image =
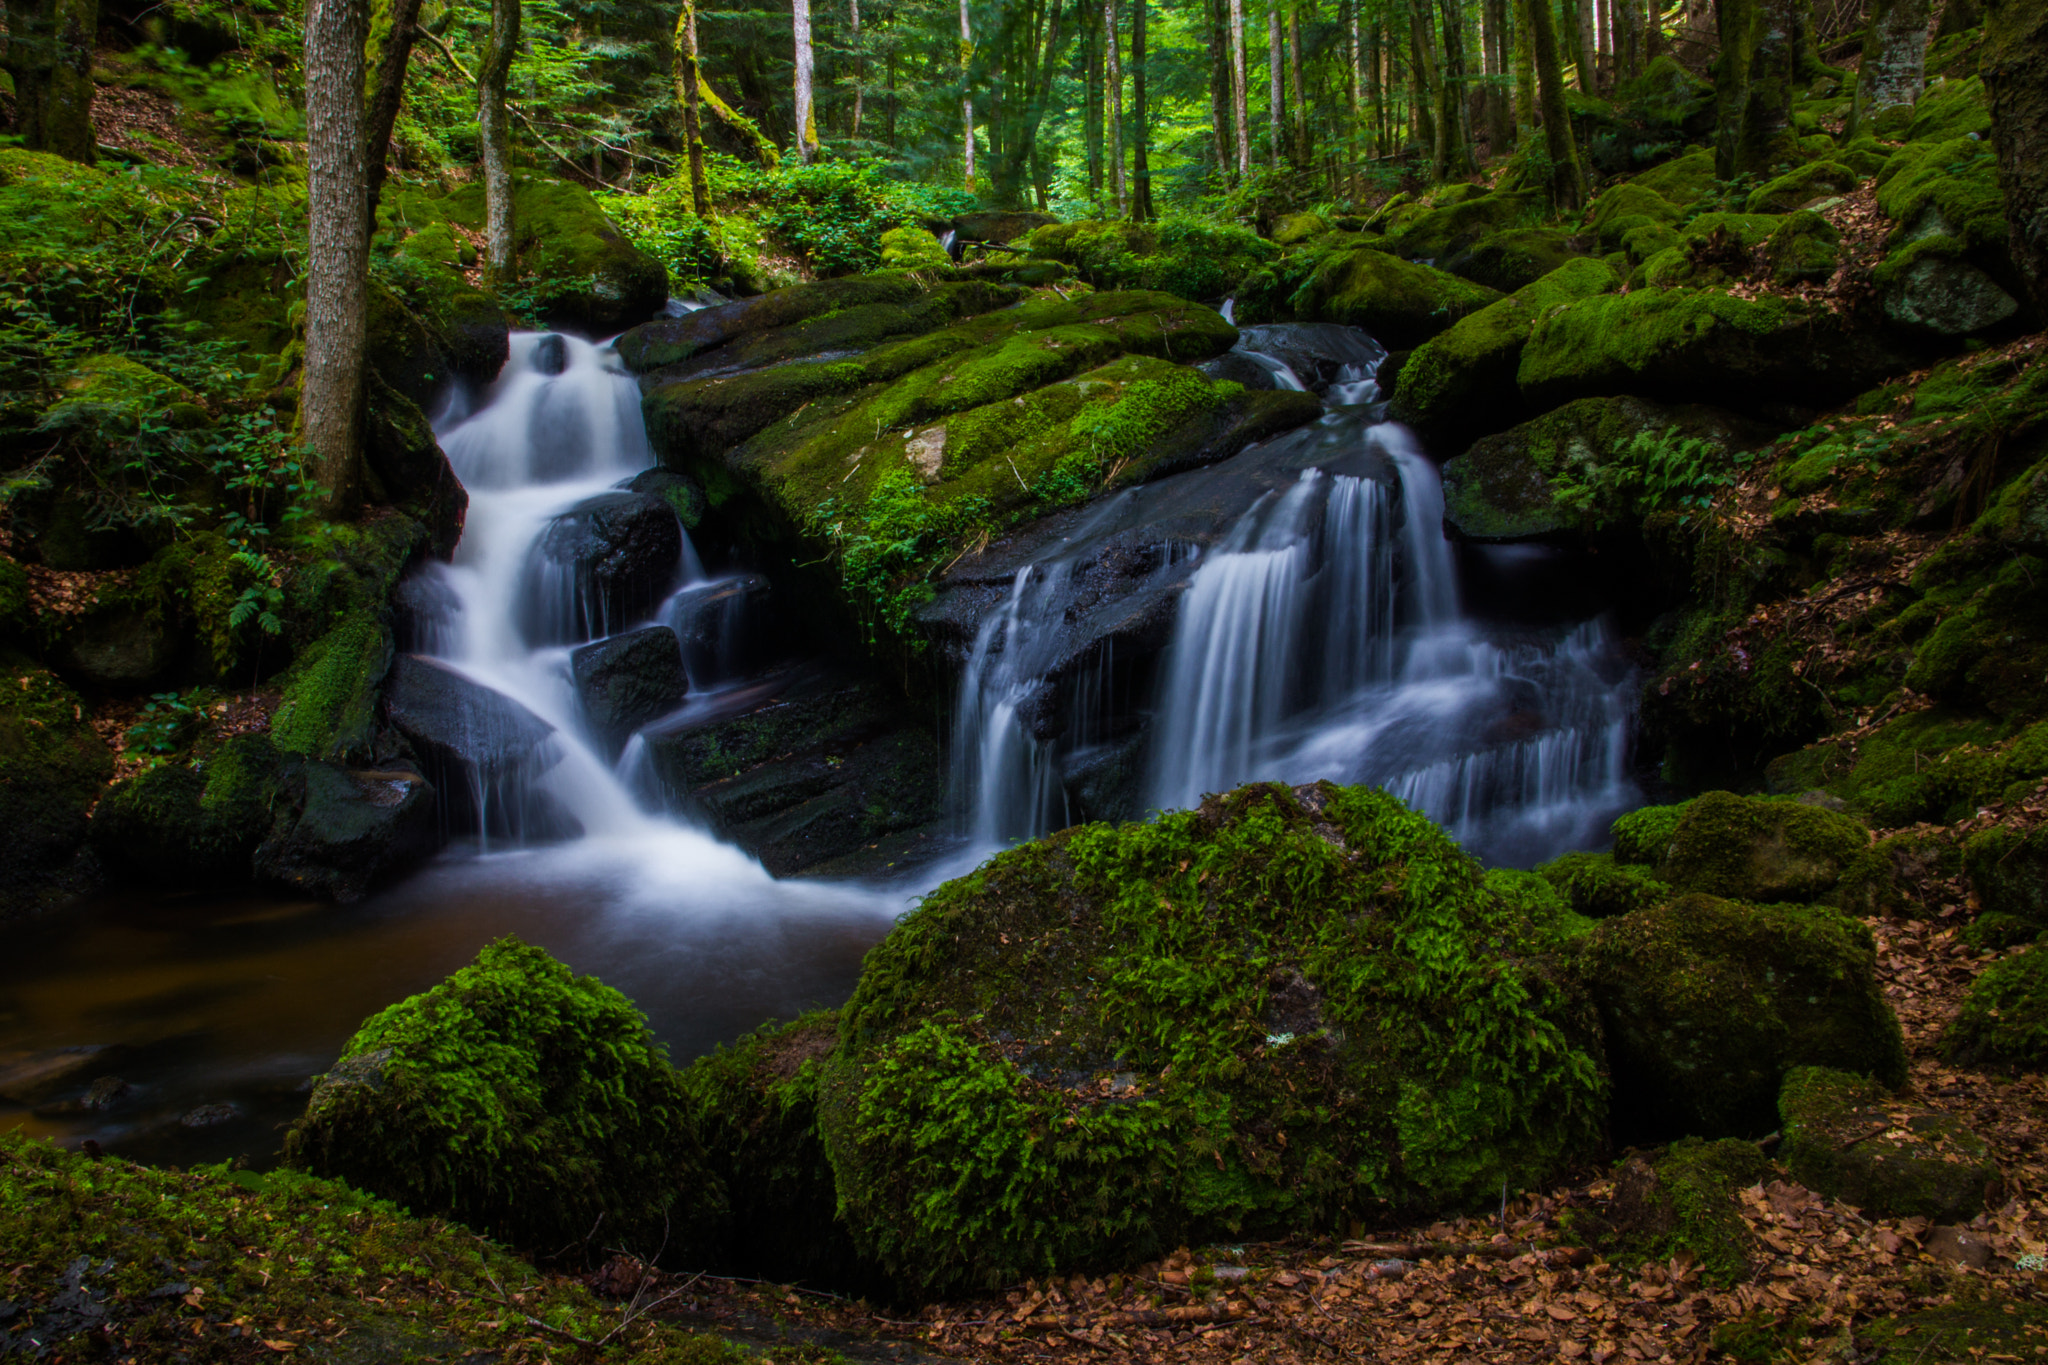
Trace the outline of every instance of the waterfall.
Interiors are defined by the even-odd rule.
[[[1011,838],[1026,837],[1063,823],[1064,801],[1050,747],[1032,733],[1028,708],[1051,685],[1043,679],[1056,640],[1058,619],[1047,610],[1056,602],[1069,568],[1062,560],[1019,569],[1005,604],[982,623],[961,680],[953,733],[951,787],[955,807],[969,818],[968,832],[976,846],[991,846]]]

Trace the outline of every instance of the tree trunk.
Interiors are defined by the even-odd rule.
[[[1442,182],[1445,174],[1445,148],[1435,109],[1441,84],[1435,59],[1429,0],[1418,0],[1410,7],[1411,85],[1412,90],[1411,111],[1417,140],[1431,158],[1431,181]]]
[[[1235,138],[1231,118],[1231,69],[1226,0],[1206,0],[1210,51],[1210,95],[1213,144],[1220,181],[1228,183],[1234,163]]]
[[[91,72],[98,20],[98,0],[8,0],[3,7],[9,29],[4,67],[13,80],[15,113],[14,129],[29,150],[46,152],[88,165],[96,163],[96,134],[90,117],[94,89]]]
[[[1110,183],[1116,215],[1123,218],[1129,210],[1128,190],[1123,153],[1122,124],[1122,76],[1119,49],[1116,0],[1104,0],[1101,9],[1104,40],[1105,93],[1107,154]]]
[[[1278,0],[1268,0],[1268,43],[1269,105],[1268,116],[1270,165],[1276,170],[1281,166],[1284,153],[1284,139],[1285,105],[1283,89],[1284,38]]]
[[[370,46],[377,52],[365,122],[368,207],[373,233],[377,208],[385,176],[389,144],[403,99],[405,74],[417,33],[416,22],[421,0],[394,0],[382,24],[373,23]]]
[[[1569,59],[1576,69],[1577,86],[1580,91],[1589,94],[1597,93],[1597,71],[1598,59],[1594,19],[1594,0],[1566,0],[1563,18],[1569,50]]]
[[[1888,108],[1914,105],[1925,87],[1924,70],[1930,0],[1872,0],[1868,13],[1867,36],[1857,76],[1852,110],[1844,136],[1845,142],[1868,130],[1868,123]]]
[[[772,140],[750,119],[718,96],[703,75],[700,62],[697,90],[702,105],[709,108],[725,124],[743,137],[753,146],[757,158],[765,169],[773,169],[780,164],[780,151]]]
[[[1087,21],[1083,31],[1084,61],[1084,147],[1087,167],[1088,187],[1091,202],[1100,206],[1105,184],[1105,104],[1103,80],[1104,51],[1100,38],[1100,13],[1091,6],[1083,6]]]
[[[850,123],[850,136],[854,139],[859,139],[864,111],[864,91],[865,69],[862,39],[859,0],[849,0],[850,34],[849,39],[853,55],[853,105]]]
[[[959,13],[960,28],[959,63],[962,85],[961,111],[963,123],[964,173],[964,188],[970,193],[974,192],[976,176],[975,165],[974,113],[969,81],[974,49],[969,6],[969,0],[960,0]]]
[[[1514,0],[1513,7],[1515,30],[1512,41],[1514,84],[1514,119],[1517,131],[1536,127],[1536,82],[1528,7],[1532,0]]]
[[[1497,158],[1506,154],[1514,144],[1514,113],[1511,102],[1511,87],[1509,79],[1510,45],[1507,30],[1508,0],[1485,0],[1484,13],[1488,78],[1485,101],[1487,120],[1486,132],[1490,155]]]
[[[509,279],[513,271],[514,220],[509,117],[506,95],[509,74],[519,41],[520,0],[493,0],[488,43],[478,73],[479,123],[483,153],[486,206],[486,258],[489,271],[498,281]],[[348,3],[352,0],[320,0],[324,3]]]
[[[704,161],[700,88],[702,81],[696,25],[695,0],[683,0],[674,31],[672,76],[677,100],[683,112],[684,134],[691,185],[693,214],[701,221],[710,221],[711,201]]]
[[[2013,260],[2026,283],[2036,309],[2048,315],[2048,10],[2036,0],[1992,0],[1986,4],[1985,41],[1980,69],[1990,97],[1992,143],[1997,154]]]
[[[1558,211],[1566,214],[1584,205],[1588,189],[1578,157],[1567,103],[1559,51],[1549,0],[1527,0],[1528,36],[1536,71],[1552,202]]]
[[[1779,161],[1794,159],[1798,150],[1789,125],[1796,54],[1791,12],[1794,0],[1718,0],[1720,51],[1714,78],[1717,100],[1716,175],[1723,180],[1765,171]]]
[[[1147,36],[1149,0],[1133,0],[1132,23],[1131,72],[1133,90],[1133,169],[1134,177],[1132,215],[1135,220],[1145,222],[1155,218],[1149,161],[1149,108],[1147,88]]]
[[[794,113],[796,142],[800,161],[808,165],[817,155],[819,148],[813,97],[814,65],[811,17],[809,0],[792,0],[794,51]]]
[[[1366,61],[1359,14],[1359,0],[1343,0],[1343,17],[1348,39],[1350,72],[1348,86],[1349,120],[1346,148],[1349,163],[1348,190],[1354,201],[1360,194],[1359,171],[1363,156],[1368,155],[1363,138],[1366,113]]]
[[[1301,45],[1299,3],[1289,3],[1287,18],[1288,63],[1292,153],[1296,166],[1305,168],[1311,164],[1312,155],[1309,133],[1308,111],[1305,97]]]
[[[362,0],[309,0],[304,21],[304,61],[308,164],[308,246],[305,313],[305,351],[299,419],[301,435],[309,450],[308,475],[319,490],[320,512],[333,519],[351,518],[360,507],[362,478],[362,408],[367,331],[368,199],[363,98],[365,17]]]
[[[1243,0],[1228,0],[1232,70],[1232,95],[1234,128],[1236,136],[1237,172],[1240,179],[1249,176],[1251,167],[1251,142],[1249,126],[1248,83],[1244,28]]]
[[[1439,126],[1443,149],[1443,177],[1448,179],[1470,175],[1478,170],[1472,149],[1469,91],[1470,87],[1462,18],[1463,0],[1443,0],[1443,42],[1445,59],[1439,93]]]

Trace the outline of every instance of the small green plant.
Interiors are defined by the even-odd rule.
[[[282,633],[284,624],[280,613],[285,609],[285,598],[280,575],[267,556],[246,549],[236,551],[232,557],[234,563],[251,574],[253,580],[241,592],[229,610],[229,625],[237,631],[254,622],[265,635],[276,637]]]
[[[126,748],[156,757],[172,754],[184,745],[202,718],[199,706],[174,691],[154,694],[125,733]]]
[[[1685,525],[1710,507],[1719,490],[1734,485],[1739,469],[1755,457],[1747,451],[1731,454],[1711,439],[1680,437],[1676,425],[1660,433],[1640,432],[1609,460],[1578,476],[1563,471],[1551,479],[1556,502],[1590,516],[1597,528],[1619,518],[1640,516],[1658,510],[1680,510]]]
[[[836,499],[827,499],[812,512],[806,530],[831,541],[839,552],[843,584],[860,606],[893,631],[903,631],[914,611],[934,596],[928,577],[952,539],[985,522],[990,511],[987,498],[965,497],[934,505],[907,468],[899,468],[880,475],[861,508],[842,508]]]

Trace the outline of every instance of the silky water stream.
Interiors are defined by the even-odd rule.
[[[303,1108],[307,1077],[325,1068],[364,1017],[443,978],[495,937],[515,933],[632,996],[680,1061],[761,1023],[846,997],[865,953],[906,905],[904,892],[770,877],[751,856],[635,794],[630,743],[615,766],[608,745],[588,731],[569,671],[571,646],[633,626],[677,618],[696,596],[734,597],[729,584],[706,578],[685,535],[668,595],[619,620],[585,583],[537,553],[550,525],[652,465],[635,384],[609,349],[562,335],[518,334],[499,380],[473,407],[444,414],[437,433],[471,499],[454,563],[433,568],[417,599],[441,605],[413,627],[414,648],[515,701],[555,729],[514,771],[481,775],[470,794],[490,837],[463,841],[421,872],[362,904],[340,907],[261,898],[172,900],[138,895],[113,897],[9,934],[16,948],[0,968],[0,1123],[74,1142],[88,1138],[148,1160],[265,1159],[279,1147],[277,1128]],[[721,680],[716,659],[698,661],[686,707],[716,705]],[[78,1102],[87,1081],[110,1074],[132,1087],[103,1111]],[[521,840],[521,830],[581,837]]]

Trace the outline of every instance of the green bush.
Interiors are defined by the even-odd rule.
[[[1971,986],[1957,1017],[1942,1037],[1942,1047],[1950,1061],[1966,1065],[2001,1065],[2036,1071],[2048,1064],[2048,951],[2037,945],[2002,959],[1985,970]]]

